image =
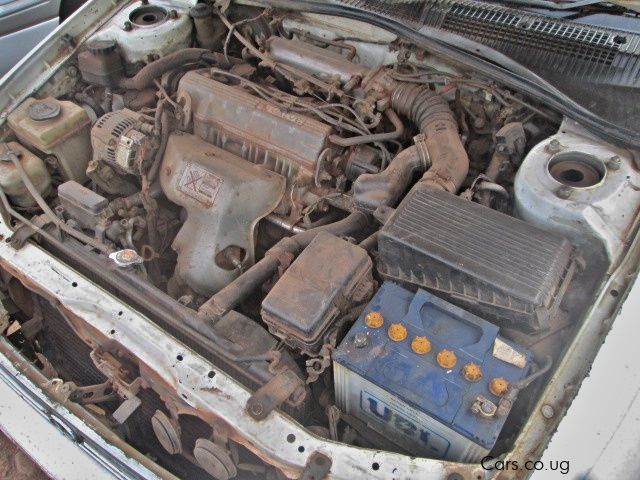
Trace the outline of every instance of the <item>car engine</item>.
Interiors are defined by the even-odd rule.
[[[635,232],[640,195],[637,159],[630,150],[610,143],[536,99],[425,50],[377,27],[319,21],[314,15],[221,2],[149,1],[129,2],[79,47],[66,68],[9,114],[0,147],[0,182],[3,210],[18,221],[12,242],[36,241],[240,381],[252,393],[246,412],[258,422],[278,408],[319,436],[353,445],[461,462],[477,462],[490,452],[496,456],[509,449],[606,275],[618,264]],[[71,337],[87,338],[61,313],[4,271],[2,285],[5,308],[20,319],[9,338],[51,375],[75,383],[72,395],[136,448],[158,459],[173,473],[201,478],[265,475],[267,470],[246,467],[257,457],[217,432],[209,417],[179,406],[181,399],[135,382],[145,374],[133,357],[110,343],[70,346]]]

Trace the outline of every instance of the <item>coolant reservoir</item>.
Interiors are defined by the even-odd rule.
[[[48,194],[51,187],[51,178],[42,160],[17,142],[10,142],[7,144],[0,144],[0,186],[9,198],[12,204],[21,207],[31,207],[36,205],[36,201],[30,194],[22,180],[21,174],[13,162],[8,156],[9,151],[17,155],[23,168],[40,195],[45,196]]]
[[[83,184],[87,179],[86,172],[87,164],[91,156],[90,129],[90,118],[82,107],[69,101],[61,101],[50,97],[41,100],[30,98],[26,100],[13,112],[8,117],[9,125],[21,142],[31,146],[47,155],[55,156],[64,180],[73,180]]]

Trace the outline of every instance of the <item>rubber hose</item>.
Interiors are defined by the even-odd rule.
[[[392,92],[391,103],[394,110],[412,120],[424,136],[431,164],[421,181],[434,187],[442,189],[455,194],[459,190],[466,178],[469,168],[469,158],[458,133],[458,126],[453,114],[446,100],[431,90],[427,86],[408,83],[402,83]]]
[[[146,65],[133,77],[129,78],[125,78],[120,81],[119,86],[124,89],[142,90],[153,86],[153,81],[167,72],[173,69],[189,63],[193,63],[202,59],[203,55],[211,53],[208,49],[194,48],[186,48],[167,55]]]

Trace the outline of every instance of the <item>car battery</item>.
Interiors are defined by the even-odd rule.
[[[385,282],[370,302],[333,354],[333,365],[336,403],[342,411],[359,419],[409,453],[420,456],[466,462],[477,462],[491,450],[499,435],[520,387],[519,382],[527,376],[531,363],[531,353],[498,335],[498,327],[423,290],[413,293],[392,282]]]

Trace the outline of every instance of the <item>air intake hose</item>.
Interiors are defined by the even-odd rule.
[[[410,119],[418,128],[423,135],[416,137],[416,145],[404,150],[397,155],[383,172],[376,174],[363,174],[354,182],[354,201],[360,209],[371,212],[380,206],[395,206],[411,183],[414,173],[428,169],[421,181],[432,186],[455,194],[459,190],[467,175],[469,166],[469,159],[458,133],[458,125],[446,100],[425,86],[408,83],[400,83],[391,93],[391,105],[394,110]]]
[[[458,133],[458,126],[453,114],[446,100],[425,86],[407,83],[396,88],[391,97],[392,106],[397,112],[406,116],[413,121],[426,138],[426,144],[431,164],[421,181],[455,194],[459,190],[467,176],[469,165],[469,159]]]

